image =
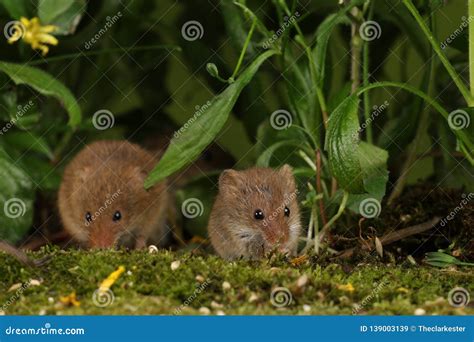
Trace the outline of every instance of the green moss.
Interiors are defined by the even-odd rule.
[[[329,263],[317,264],[312,257],[305,264],[295,267],[279,256],[259,262],[239,261],[230,263],[213,256],[203,256],[162,251],[152,254],[145,251],[63,251],[47,248],[31,255],[36,258],[53,253],[53,260],[43,269],[25,268],[8,255],[0,254],[0,304],[11,303],[4,308],[7,314],[172,314],[181,306],[180,314],[200,314],[199,308],[208,307],[214,315],[220,310],[227,314],[351,314],[355,305],[363,305],[358,314],[413,314],[416,308],[423,308],[427,314],[474,314],[474,308],[453,308],[447,301],[448,292],[457,285],[474,293],[474,276],[469,268],[442,270],[429,267],[392,265],[374,262],[352,266]],[[121,265],[125,266],[126,270],[113,286],[114,302],[104,308],[94,305],[93,294],[102,280]],[[286,287],[291,291],[293,299],[291,304],[279,309],[270,303],[271,292],[276,287]],[[41,280],[41,284],[29,286],[18,296],[18,290],[7,291],[15,284],[27,282],[31,279]],[[61,304],[59,298],[75,292],[80,303],[78,307]],[[304,275],[308,277],[306,285],[298,287],[298,279]],[[180,266],[175,270],[171,270],[171,262],[180,260]],[[351,283],[354,289],[350,291],[340,286]],[[230,282],[230,289],[223,290],[223,282]],[[182,306],[187,301],[189,305]]]

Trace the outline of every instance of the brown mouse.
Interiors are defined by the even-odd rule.
[[[257,259],[274,250],[293,255],[297,253],[297,244],[301,229],[299,207],[297,199],[297,188],[292,169],[288,164],[277,170],[266,168],[253,168],[242,171],[226,170],[219,177],[219,191],[211,212],[208,229],[212,245],[218,254],[225,259],[233,259],[241,257],[248,259]]]
[[[59,192],[58,201],[60,215],[65,229],[79,242],[91,248],[103,248],[121,245],[128,247],[143,248],[149,243],[161,245],[167,236],[166,221],[167,206],[169,202],[166,182],[158,183],[148,190],[144,190],[143,181],[158,161],[151,154],[135,144],[125,141],[99,141],[88,145],[66,166]]]

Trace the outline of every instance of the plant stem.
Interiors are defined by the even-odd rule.
[[[58,143],[53,153],[53,158],[52,162],[54,165],[58,163],[63,151],[69,143],[75,132],[73,129],[68,129],[64,134]]]
[[[323,194],[322,190],[321,181],[321,176],[322,172],[321,165],[321,153],[320,149],[316,149],[316,189],[318,193],[319,194]],[[319,201],[319,207],[320,209],[323,226],[327,224],[327,219],[326,217],[324,203],[323,199],[322,197]]]
[[[256,24],[256,20],[254,17],[252,24],[252,25],[243,46],[239,59],[232,75],[231,78],[233,81],[240,68],[244,58],[247,48],[249,44],[255,28]]]
[[[372,126],[370,122],[370,99],[368,93],[363,93],[364,113],[364,117],[367,124],[366,131],[366,139],[368,143],[373,144],[373,135]],[[365,41],[363,44],[363,86],[367,86],[369,83],[369,42]],[[368,20],[372,20],[373,14],[374,4],[373,6],[373,1],[370,1],[369,8]]]
[[[141,51],[156,50],[165,49],[181,51],[181,47],[174,45],[151,45],[147,46],[130,47],[118,48],[104,49],[100,50],[83,52],[78,53],[61,55],[53,57],[40,59],[31,61],[25,64],[32,65],[38,65],[51,62],[55,62],[64,60],[73,59],[80,57],[93,56],[112,53],[121,52],[125,50],[128,52],[133,51]]]
[[[474,19],[474,0],[468,0],[468,11],[469,33],[469,64],[470,84],[471,96],[474,97],[474,24],[471,19]]]
[[[351,82],[352,80],[351,89],[351,93],[355,93],[360,84],[360,74],[361,54],[363,42],[362,38],[360,37],[359,30],[360,26],[359,22],[362,14],[359,8],[354,7],[350,10],[353,17],[351,25]]]
[[[421,16],[416,8],[413,4],[411,0],[404,0],[402,1],[418,23],[420,27],[430,43],[433,49],[436,53],[456,85],[464,98],[468,106],[474,106],[474,96],[472,96],[468,89],[447,58],[442,51],[440,47]],[[471,4],[472,0],[470,0]]]
[[[335,223],[340,216],[341,216],[345,209],[349,195],[349,193],[345,191],[344,192],[343,197],[341,203],[337,212],[321,230],[321,233],[315,238],[318,238],[320,242],[321,242],[326,234],[329,230],[331,226]]]

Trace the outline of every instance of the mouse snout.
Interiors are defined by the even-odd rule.
[[[276,249],[282,252],[286,249],[286,244],[288,240],[288,230],[285,226],[280,223],[276,222],[269,222],[266,227],[263,234],[267,243],[271,249]]]
[[[108,227],[103,227],[99,226],[91,232],[89,239],[89,246],[92,248],[98,248],[100,249],[113,247],[116,242],[116,236],[113,230]]]

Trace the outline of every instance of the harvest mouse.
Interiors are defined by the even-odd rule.
[[[225,259],[233,259],[241,257],[252,259],[260,258],[270,251],[275,250],[292,255],[296,254],[298,238],[300,234],[301,227],[296,185],[291,166],[286,164],[278,170],[267,168],[252,168],[244,171],[226,170],[219,177],[219,191],[211,212],[208,229],[212,245],[218,254]]]
[[[129,247],[142,248],[149,243],[159,244],[166,237],[166,215],[168,200],[167,185],[164,181],[153,186],[148,191],[144,189],[143,182],[147,175],[155,165],[156,161],[152,155],[137,145],[126,141],[98,141],[87,146],[66,166],[59,192],[58,203],[61,219],[66,230],[78,241],[92,248],[112,247],[118,244]]]

